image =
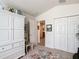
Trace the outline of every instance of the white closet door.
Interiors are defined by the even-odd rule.
[[[62,50],[67,51],[67,18],[63,18],[59,19],[56,19],[55,22],[55,48],[58,49]]]
[[[14,41],[18,41],[16,42],[24,40],[24,30],[14,30]]]
[[[14,15],[14,29],[24,29],[24,17],[18,15]]]
[[[77,48],[79,47],[78,45],[79,41],[76,37],[76,33],[78,33],[78,27],[77,29],[79,22],[79,17],[69,17],[68,22],[68,51],[73,53],[77,52]]]
[[[0,29],[8,29],[9,27],[9,15],[7,15],[4,13],[0,13]]]

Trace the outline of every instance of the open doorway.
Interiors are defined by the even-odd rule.
[[[44,21],[39,21],[38,24],[37,29],[38,27],[38,44],[42,46],[45,46],[45,21],[43,20]]]

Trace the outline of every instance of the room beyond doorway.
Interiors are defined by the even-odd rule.
[[[45,21],[43,20],[44,21],[39,21],[38,24],[37,29],[38,27],[38,44],[42,46],[45,46]]]

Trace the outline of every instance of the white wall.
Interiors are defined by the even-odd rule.
[[[71,4],[69,5],[59,5],[53,8],[42,14],[36,17],[37,20],[48,19],[48,18],[53,19],[51,18],[56,18],[64,16],[68,16],[76,14],[79,14],[79,7],[78,9],[79,5],[79,4]]]
[[[45,46],[47,47],[54,48],[55,44],[54,46],[54,40],[55,42],[54,37],[55,37],[54,34],[55,30],[54,32],[54,18],[62,17],[63,15],[63,17],[66,16],[74,15],[79,14],[79,7],[78,9],[79,5],[79,4],[73,4],[69,5],[61,5],[57,6],[42,14],[36,17],[37,21],[43,20],[42,19],[46,21],[46,24],[52,24],[53,29],[52,32],[46,32],[46,34],[45,39],[46,37],[45,42]]]

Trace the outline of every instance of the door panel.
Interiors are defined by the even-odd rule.
[[[59,19],[56,19],[55,22],[55,48],[60,49],[66,51],[67,51],[67,18],[63,18]]]

